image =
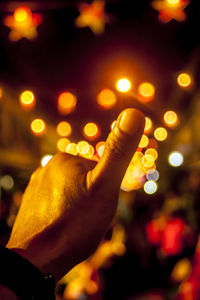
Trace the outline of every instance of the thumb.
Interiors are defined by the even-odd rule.
[[[90,177],[87,181],[89,186],[92,184],[102,184],[109,189],[109,187],[114,188],[119,188],[120,185],[127,168],[132,158],[135,151],[136,151],[144,129],[145,119],[143,113],[136,109],[128,108],[120,113],[117,120],[116,125],[107,138],[105,148],[102,156],[95,168],[89,172],[88,176]]]

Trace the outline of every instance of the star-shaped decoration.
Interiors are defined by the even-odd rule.
[[[6,17],[5,17],[4,21],[4,25],[10,28],[11,30],[9,34],[9,39],[12,41],[17,41],[23,38],[32,39],[36,38],[37,36],[37,28],[39,24],[41,24],[42,20],[42,16],[40,14],[32,13],[29,7],[25,6],[21,6],[16,8],[13,14]]]
[[[80,15],[76,18],[75,23],[76,26],[81,28],[84,27],[88,27],[92,30],[94,34],[100,34],[104,32],[105,24],[108,18],[106,14],[105,13],[105,2],[101,0],[96,0],[92,2],[94,3],[88,4],[81,4],[79,9],[80,13]]]
[[[156,0],[152,2],[152,4],[153,8],[159,11],[159,20],[166,23],[174,19],[178,21],[183,21],[186,19],[186,15],[184,11],[184,8],[188,5],[190,1],[188,0]]]

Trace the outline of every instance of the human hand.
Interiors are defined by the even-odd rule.
[[[33,174],[23,196],[23,200],[16,219],[13,228],[7,247],[13,250],[26,258],[39,268],[44,273],[53,273],[56,280],[58,280],[75,265],[85,259],[92,254],[105,234],[116,211],[119,188],[125,172],[142,136],[144,127],[144,117],[142,113],[135,109],[126,109],[119,115],[115,127],[108,137],[103,155],[98,163],[65,153],[56,154],[45,167],[38,168]]]

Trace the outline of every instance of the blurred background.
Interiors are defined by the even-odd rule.
[[[119,194],[119,203],[116,215],[105,238],[93,256],[73,269],[57,284],[56,293],[58,299],[99,300],[103,299],[130,300],[152,300],[173,299],[200,300],[199,291],[199,253],[198,235],[200,227],[200,207],[199,203],[200,181],[200,46],[198,1],[177,0],[131,1],[126,0],[62,1],[0,1],[0,47],[1,51],[0,64],[0,241],[4,246],[7,241],[20,205],[23,193],[33,171],[40,165],[44,166],[56,152],[64,152],[98,160],[102,155],[106,138],[113,126],[119,112],[128,107],[136,107],[144,112],[146,119],[144,134],[123,179]]]

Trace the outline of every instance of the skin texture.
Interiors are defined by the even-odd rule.
[[[15,251],[26,258],[34,264],[44,273],[52,273],[57,281],[64,275],[74,266],[92,254],[102,239],[108,228],[116,211],[119,188],[125,172],[142,136],[144,127],[144,117],[142,113],[135,109],[127,109],[119,115],[115,128],[108,136],[104,153],[98,163],[68,154],[56,154],[45,167],[38,168],[33,174],[23,196],[23,200],[16,219],[7,247]]]

